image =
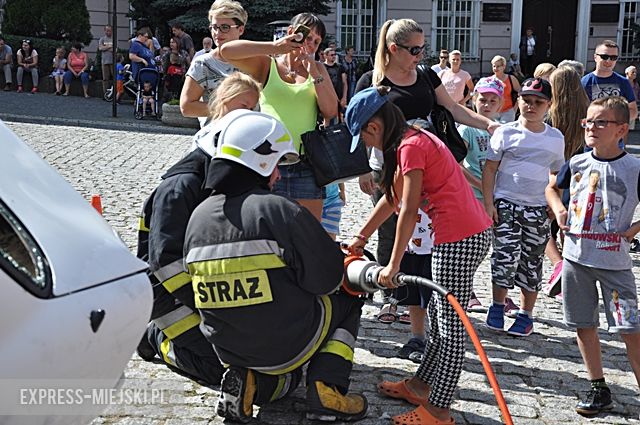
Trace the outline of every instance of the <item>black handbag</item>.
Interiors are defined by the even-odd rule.
[[[304,150],[302,157],[310,166],[313,171],[316,184],[321,187],[333,183],[341,182],[371,172],[368,162],[368,156],[365,144],[361,141],[354,152],[350,153],[352,136],[344,122],[326,127],[320,127],[312,131],[304,133],[301,137]]]
[[[437,99],[435,91],[430,79],[425,70],[422,66],[418,66],[418,73],[426,81],[430,88],[433,98],[434,104],[430,115],[433,126],[433,132],[449,149],[458,163],[466,157],[468,150],[464,140],[457,130],[455,121],[450,111],[437,103]]]

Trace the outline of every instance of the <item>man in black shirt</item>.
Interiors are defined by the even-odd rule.
[[[347,92],[346,88],[348,83],[346,74],[342,66],[336,63],[336,50],[334,49],[328,48],[324,50],[325,61],[324,64],[327,70],[337,96],[339,101],[340,116],[346,108],[347,102]]]

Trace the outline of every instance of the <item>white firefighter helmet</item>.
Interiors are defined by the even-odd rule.
[[[229,112],[215,124],[217,136],[217,143],[216,158],[222,158],[242,164],[265,177],[271,175],[276,166],[280,163],[292,163],[298,161],[298,153],[294,147],[292,136],[282,123],[276,119],[263,113],[242,109]]]

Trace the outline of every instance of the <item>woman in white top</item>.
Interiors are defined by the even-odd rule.
[[[38,53],[33,47],[31,40],[22,40],[22,46],[17,53],[17,63],[18,67],[16,76],[17,80],[17,92],[23,92],[23,77],[25,72],[30,73],[32,78],[33,86],[31,93],[36,93],[38,89],[39,76],[38,71]]]
[[[461,69],[461,53],[459,50],[455,50],[449,53],[449,58],[451,65],[451,69],[447,69],[440,72],[439,75],[443,85],[451,98],[456,102],[463,105],[469,100],[474,89],[474,85],[469,73]],[[465,96],[464,91],[465,87],[468,87],[468,92]]]
[[[226,42],[239,39],[243,33],[248,17],[247,13],[239,2],[231,0],[216,0],[212,5],[209,11],[210,29],[216,48],[207,53],[194,58],[187,73],[180,97],[180,104],[182,115],[190,117],[198,117],[202,128],[207,121],[209,112],[208,104],[209,98],[219,83],[223,79],[234,71],[233,65],[223,61],[219,53],[219,48]]]

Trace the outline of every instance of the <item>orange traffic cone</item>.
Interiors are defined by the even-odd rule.
[[[103,214],[101,199],[100,195],[92,195],[91,200],[91,205],[95,208],[97,212],[101,215]]]

